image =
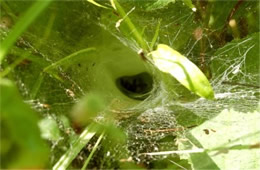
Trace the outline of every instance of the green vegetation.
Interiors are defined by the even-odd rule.
[[[260,130],[259,75],[259,2],[253,0],[222,1],[212,0],[206,1],[192,0],[160,0],[146,1],[132,0],[126,1],[122,0],[38,1],[15,1],[1,0],[0,5],[0,117],[1,138],[0,145],[1,169],[26,169],[30,168],[49,169],[209,169],[259,169]]]

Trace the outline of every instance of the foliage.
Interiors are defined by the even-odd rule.
[[[233,168],[250,169],[256,169],[260,166],[259,163],[259,150],[256,148],[259,148],[259,137],[260,133],[259,128],[259,111],[245,113],[241,112],[237,112],[232,109],[230,110],[223,110],[218,116],[211,120],[206,122],[198,127],[194,128],[190,133],[191,137],[189,138],[190,142],[185,144],[182,149],[194,148],[195,147],[203,148],[207,149],[208,157],[212,158],[211,162],[199,162],[197,161],[205,156],[201,154],[191,154],[191,161],[195,169],[205,169],[203,168],[215,169],[214,166],[220,169],[229,169]],[[196,146],[191,146],[192,143]],[[238,164],[234,162],[241,162]],[[198,142],[200,145],[195,144]],[[215,162],[215,165],[212,163]],[[234,117],[236,118],[234,121]]]
[[[167,46],[168,45],[159,44],[156,51],[153,51],[151,54],[155,64],[158,68],[160,70],[164,72],[169,73],[174,77],[182,84],[191,91],[201,96],[209,99],[213,99],[214,97],[214,93],[207,79],[201,71],[191,62],[186,58],[176,51]]]
[[[38,117],[35,112],[31,110],[29,106],[24,103],[15,86],[12,82],[6,79],[1,79],[0,89],[1,91],[1,98],[0,102],[1,114],[1,130],[3,127],[6,131],[1,132],[1,155],[3,154],[7,156],[3,158],[4,162],[3,166],[10,168],[40,168],[45,166],[47,159],[48,149],[44,142],[40,137],[40,132],[37,126]],[[34,161],[30,160],[34,157]],[[9,156],[13,159],[8,159]]]
[[[255,1],[206,1],[176,0],[132,1],[116,0],[49,1],[15,1],[1,0],[0,5],[0,67],[1,151],[1,168],[45,168],[64,169],[68,168],[131,169],[155,168],[160,169],[228,169],[232,168],[259,169],[259,127],[257,123],[259,118],[259,3]]]

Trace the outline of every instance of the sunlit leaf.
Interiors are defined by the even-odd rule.
[[[237,112],[231,109],[232,110],[223,110],[218,116],[211,120],[191,130],[191,134],[199,141],[203,148],[210,150],[212,150],[209,155],[211,155],[211,159],[215,162],[220,169],[259,169],[260,165],[259,158],[260,160],[259,149],[260,127],[259,123],[260,119],[260,113],[256,111],[251,113],[247,113]],[[191,162],[197,166],[201,167],[203,163],[199,161],[198,155],[196,155],[194,161]],[[193,139],[189,139],[194,143]]]
[[[153,60],[154,64],[160,71],[171,74],[171,75],[177,79],[180,83],[191,91],[202,97],[208,98],[209,99],[213,99],[214,97],[214,93],[210,84],[206,77],[199,69],[199,68],[185,57],[178,52],[174,50],[168,46],[163,44],[159,44],[156,51],[151,52],[151,56]]]

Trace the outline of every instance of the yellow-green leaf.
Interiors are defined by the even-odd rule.
[[[159,44],[156,51],[151,52],[151,56],[154,64],[160,71],[165,72],[170,74],[174,77],[184,86],[191,91],[202,97],[209,99],[213,99],[214,97],[214,93],[210,84],[206,77],[198,67],[185,57],[175,50],[168,46],[163,44]]]
[[[156,1],[152,4],[153,5],[148,6],[147,11],[155,10],[160,9],[165,7],[170,3],[175,3],[175,0],[158,0]]]

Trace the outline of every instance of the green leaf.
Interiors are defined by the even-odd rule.
[[[259,123],[260,119],[260,112],[254,111],[256,112],[247,113],[237,112],[231,109],[232,110],[223,110],[218,116],[211,120],[206,122],[200,126],[195,128],[196,129],[191,130],[191,134],[199,141],[203,148],[207,149],[210,156],[213,161],[217,164],[220,169],[259,169],[260,165],[259,144],[260,133],[259,129],[260,129]],[[193,164],[202,164],[198,161],[194,161]],[[193,139],[190,139],[193,144]]]
[[[37,125],[38,118],[35,112],[31,110],[29,106],[24,103],[15,86],[12,82],[6,79],[1,79],[0,84],[0,92],[1,123],[6,124],[6,128],[0,130],[4,132],[9,131],[9,136],[15,145],[12,145],[11,152],[12,150],[11,156],[15,158],[14,160],[10,159],[4,160],[7,161],[2,163],[8,167],[0,167],[3,168],[37,168],[43,168],[48,158],[48,151],[44,142],[40,136],[40,131]],[[9,155],[1,155],[2,158]]]
[[[220,168],[214,161],[210,155],[206,152],[205,153],[205,149],[202,149],[203,147],[201,143],[190,133],[187,133],[186,136],[189,140],[186,141],[179,144],[179,149],[183,150],[187,149],[196,150],[204,150],[203,152],[199,152],[189,153],[185,159],[188,159],[192,165],[193,169],[196,170],[206,169],[215,170],[219,170]],[[184,156],[184,154],[181,155]],[[203,161],[203,162],[201,161],[202,159]]]
[[[151,52],[151,56],[154,64],[160,71],[171,74],[174,77],[184,86],[191,91],[202,97],[204,97],[208,99],[213,99],[214,97],[214,93],[210,84],[205,75],[200,71],[198,67],[181,54],[170,47],[166,45],[162,44],[159,44],[156,51]]]

